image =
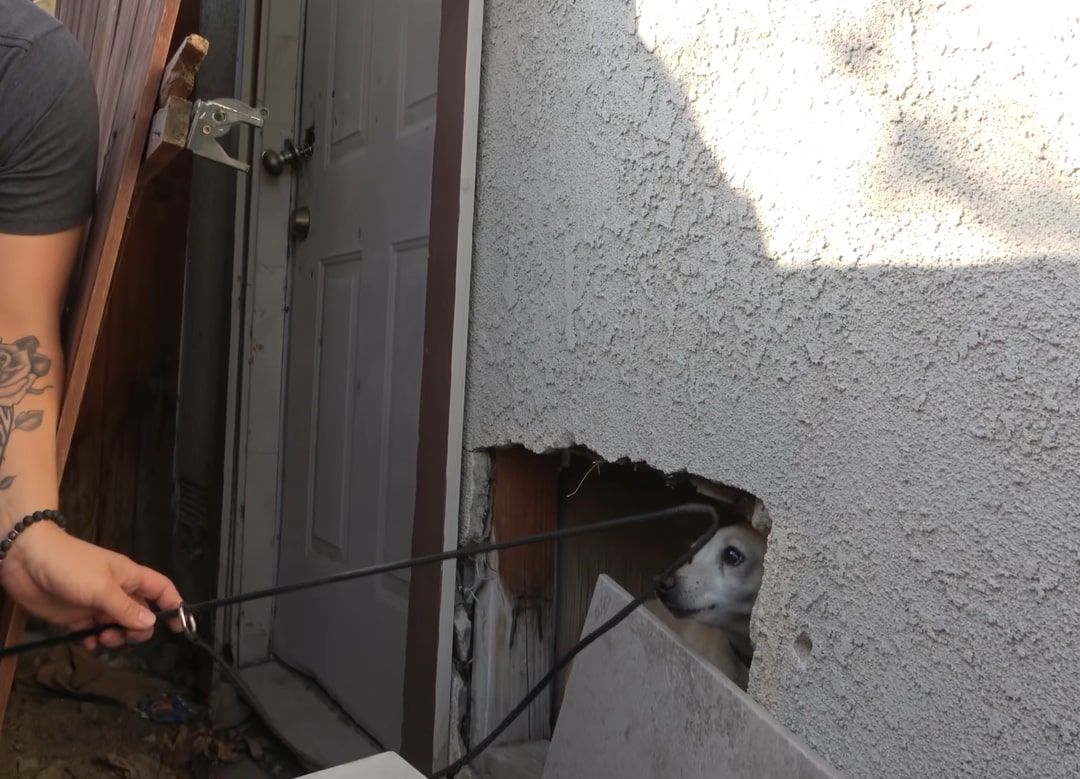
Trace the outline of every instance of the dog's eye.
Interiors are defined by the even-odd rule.
[[[734,567],[742,563],[745,559],[744,555],[739,550],[732,546],[729,546],[722,551],[721,558],[724,564]]]

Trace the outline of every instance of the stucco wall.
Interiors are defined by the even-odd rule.
[[[775,524],[758,612],[752,695],[850,777],[1074,777],[1080,769],[1080,391],[1080,40],[1080,14],[1063,3],[696,0],[488,0],[466,430],[469,448],[516,441],[536,449],[578,442],[609,458],[629,456],[666,470],[685,469],[754,492],[766,501]]]

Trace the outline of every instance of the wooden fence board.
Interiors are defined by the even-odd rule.
[[[87,377],[134,192],[144,149],[180,0],[121,0],[117,30],[132,29],[131,35],[121,34],[118,40],[130,42],[113,51],[106,68],[112,68],[115,61],[126,66],[103,86],[102,105],[108,105],[109,130],[102,135],[102,162],[97,215],[92,223],[81,276],[68,325],[65,352],[68,356],[68,380],[58,431],[58,458],[61,468],[65,462]]]

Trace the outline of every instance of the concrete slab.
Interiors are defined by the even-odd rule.
[[[424,776],[397,754],[390,752],[380,754],[344,765],[338,766],[301,777],[299,779],[424,779]]]
[[[470,767],[479,779],[541,779],[550,742],[546,739],[534,741],[500,745],[490,748],[477,757]]]
[[[240,670],[238,675],[248,694],[254,697],[257,711],[267,725],[305,764],[314,767],[337,766],[378,754],[383,751],[310,681],[280,664],[272,661]]]
[[[773,719],[761,706],[712,666],[680,645],[671,631],[652,613],[641,607],[618,626],[576,657],[549,749],[543,779],[584,779],[592,777],[618,777],[622,779],[656,779],[661,776],[691,779],[840,779],[838,774],[810,751],[807,745]],[[600,575],[582,634],[588,633],[628,603],[632,597],[609,577]]]
[[[273,775],[250,759],[241,759],[239,762],[233,763],[222,767],[219,772],[215,775],[216,779],[274,779]]]

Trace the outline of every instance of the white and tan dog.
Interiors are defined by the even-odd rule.
[[[645,606],[656,615],[691,649],[718,668],[745,690],[747,684],[752,647],[749,636],[751,615],[761,584],[767,537],[745,522],[720,529],[693,559],[656,586],[657,599],[646,601]]]

